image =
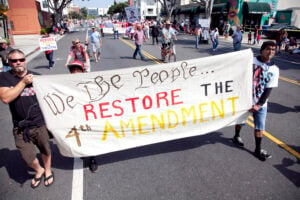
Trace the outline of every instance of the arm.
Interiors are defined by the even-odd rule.
[[[272,88],[266,88],[259,100],[257,104],[252,107],[249,111],[251,112],[255,112],[259,110],[261,107],[262,106],[263,106],[270,95],[272,90]]]
[[[69,63],[72,57],[72,52],[70,52],[67,58],[65,65],[66,68]]]
[[[24,89],[27,86],[25,85],[31,84],[33,79],[33,75],[31,74],[29,74],[25,76],[24,77],[16,86],[12,88],[4,87],[0,87],[0,99],[4,102],[2,103],[8,104],[16,99]]]

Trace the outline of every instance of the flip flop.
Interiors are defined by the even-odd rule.
[[[37,178],[35,177],[32,179],[36,182],[35,183],[34,185],[31,181],[31,188],[35,189],[36,188],[40,185],[42,177],[45,175],[43,174],[42,173],[41,177]],[[38,183],[36,186],[35,184],[38,182]]]
[[[46,177],[45,177],[44,181],[44,185],[47,187],[51,186],[54,182],[54,173],[51,171],[52,174],[50,176]],[[48,182],[49,178],[50,179],[53,178],[53,181],[51,183]],[[46,186],[46,182],[50,183],[49,184],[47,185]]]

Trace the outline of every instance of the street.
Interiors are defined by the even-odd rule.
[[[262,147],[272,154],[272,158],[262,162],[253,156],[255,145],[251,117],[247,124],[242,130],[241,135],[245,143],[245,148],[239,148],[231,142],[234,132],[234,127],[227,127],[205,135],[166,142],[100,155],[96,157],[99,167],[97,173],[91,173],[88,167],[88,159],[75,159],[62,156],[59,152],[54,140],[51,141],[53,170],[55,178],[55,182],[50,188],[44,187],[43,183],[36,189],[30,188],[30,181],[34,174],[25,164],[15,146],[12,131],[11,117],[8,106],[0,103],[0,124],[1,128],[0,143],[0,199],[6,200],[17,199],[54,199],[72,199],[130,200],[134,199],[177,200],[198,200],[208,199],[225,200],[246,199],[253,200],[280,199],[295,200],[300,199],[300,135],[300,113],[300,55],[291,55],[284,52],[280,55],[276,55],[274,61],[280,69],[279,87],[273,89],[269,102],[268,113],[266,125],[266,134],[262,142]],[[138,55],[136,60],[132,58],[135,46],[133,41],[127,39],[114,40],[112,35],[104,35],[100,62],[96,63],[91,57],[91,71],[99,71],[126,68],[160,63],[160,45],[152,45],[151,37],[142,47],[146,60],[142,61]],[[52,75],[69,73],[65,66],[66,59],[74,38],[78,37],[81,42],[85,42],[86,29],[79,29],[66,35],[58,41],[58,50],[54,52],[55,67],[49,71],[46,58],[43,52],[35,53],[29,57],[28,69],[42,75]],[[211,44],[200,44],[200,49],[195,49],[194,36],[180,34],[175,42],[177,61],[217,55],[233,51],[232,43],[222,39],[217,51],[213,52]],[[259,54],[259,45],[252,49],[255,56]],[[242,50],[252,46],[244,44]],[[80,167],[82,160],[84,168]]]

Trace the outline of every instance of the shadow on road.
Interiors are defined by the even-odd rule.
[[[206,135],[192,137],[176,140],[160,143],[148,145],[141,147],[125,150],[119,152],[115,152],[101,155],[96,158],[100,160],[101,165],[106,164],[127,160],[136,158],[149,156],[157,154],[162,154],[172,152],[180,151],[197,148],[207,144],[211,144],[220,143],[233,148],[237,148],[246,151],[252,155],[253,152],[245,148],[239,148],[231,142],[231,138],[222,137],[223,134],[219,132],[214,132]]]
[[[297,187],[300,187],[300,173],[291,169],[288,168],[291,167],[296,164],[300,165],[300,160],[295,161],[289,158],[283,158],[282,161],[282,163],[277,165],[274,165],[274,169],[275,168],[283,175],[289,180]]]
[[[294,108],[292,108],[276,103],[272,102],[268,102],[268,112],[282,114],[280,113],[295,112],[300,112],[300,106],[294,106]]]
[[[27,167],[26,163],[23,161],[19,152],[17,149],[11,150],[7,148],[2,148],[4,149],[0,149],[0,168],[5,167],[8,174],[11,179],[22,185],[28,180],[33,178],[35,173],[34,172],[31,168]],[[55,169],[73,170],[73,158],[65,157],[64,157],[60,154],[56,144],[51,143],[52,155],[52,168]],[[41,164],[42,165],[40,153],[36,156],[38,157]]]

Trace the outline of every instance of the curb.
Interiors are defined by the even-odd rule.
[[[39,50],[40,50],[40,47],[35,48],[33,51],[29,52],[26,56],[25,54],[25,58],[30,56]]]

